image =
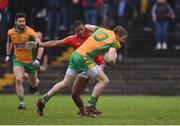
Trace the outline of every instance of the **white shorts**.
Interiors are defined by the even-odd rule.
[[[74,70],[68,67],[67,72],[66,70],[66,74],[73,76],[77,76],[77,75],[84,78],[87,78],[96,76],[100,71],[104,69],[104,64],[102,65],[98,65],[100,66],[96,65],[96,66],[92,68],[87,71],[85,71],[79,74]]]

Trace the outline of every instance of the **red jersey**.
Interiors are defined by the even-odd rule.
[[[85,38],[80,38],[79,36],[75,35],[69,36],[64,39],[64,43],[73,48],[74,49],[76,49],[82,45],[87,39],[91,34],[91,32],[87,32],[84,37]],[[103,59],[103,55],[98,55],[100,56],[96,56],[94,59],[94,60],[98,65],[102,65],[104,63]]]

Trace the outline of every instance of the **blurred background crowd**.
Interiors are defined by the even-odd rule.
[[[43,40],[59,39],[70,33],[72,24],[75,20],[79,19],[87,23],[102,26],[107,28],[111,28],[117,25],[122,25],[131,33],[136,33],[140,31],[148,31],[153,32],[156,45],[154,43],[154,48],[157,50],[164,50],[168,49],[168,44],[167,46],[169,31],[174,35],[172,35],[176,42],[174,49],[180,49],[179,43],[180,39],[179,37],[180,29],[180,0],[0,0],[0,30],[1,42],[3,46],[6,42],[6,37],[7,29],[12,28],[14,24],[14,17],[17,12],[24,12],[27,16],[27,24],[32,27],[37,31],[43,32]]]

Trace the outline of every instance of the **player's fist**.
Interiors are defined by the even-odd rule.
[[[8,54],[5,59],[5,61],[8,65],[10,62],[10,56]]]
[[[40,59],[36,58],[33,62],[32,65],[36,68],[40,66]]]

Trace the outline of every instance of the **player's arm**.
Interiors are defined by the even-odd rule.
[[[6,63],[10,63],[10,56],[13,44],[12,43],[9,36],[8,35],[6,46],[6,54],[5,61]]]
[[[115,65],[116,63],[117,53],[116,52],[116,48],[112,47],[110,47],[108,51],[108,60],[109,58],[108,63],[111,65]]]
[[[12,43],[9,36],[8,35],[6,46],[6,55],[9,56],[11,52],[13,44]]]
[[[36,58],[40,60],[43,54],[44,50],[44,48],[42,47],[38,47],[37,53],[37,57]],[[35,37],[37,43],[41,43],[41,41],[36,35],[36,39]]]
[[[43,47],[39,47],[38,49],[37,58],[36,56],[37,59],[41,59],[42,55],[43,55],[44,49]]]
[[[65,45],[64,40],[65,39],[60,39],[62,40],[52,40],[45,42],[39,43],[39,47],[43,47],[47,48],[54,47],[61,46]]]
[[[37,57],[35,58],[40,59],[41,59],[42,55],[43,55],[44,49],[43,47],[39,47],[37,53]]]
[[[97,26],[88,24],[86,24],[85,27],[86,30],[93,32],[97,30]]]

